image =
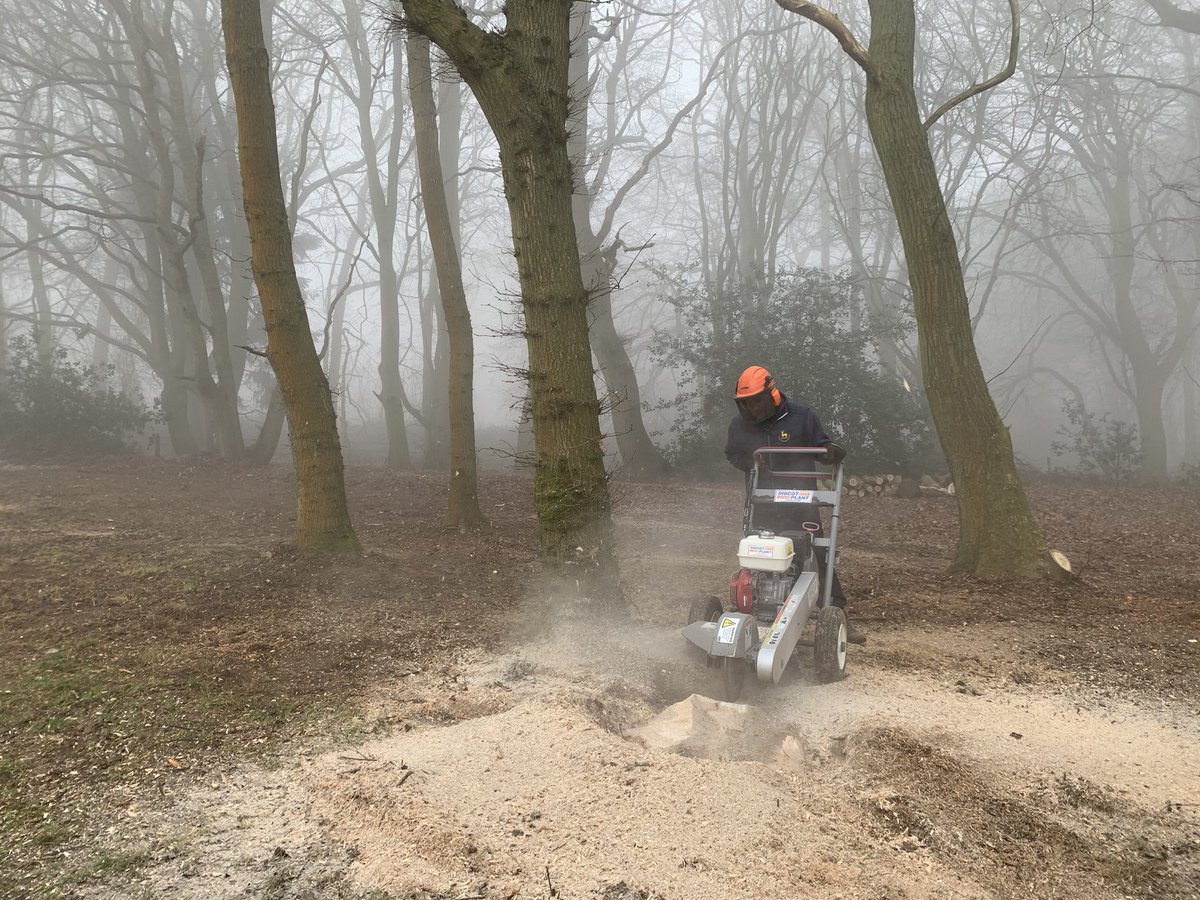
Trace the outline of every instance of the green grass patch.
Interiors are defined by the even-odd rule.
[[[321,711],[279,694],[274,685],[222,676],[218,670],[196,672],[194,667],[206,664],[205,658],[180,659],[160,649],[143,654],[143,659],[116,660],[94,657],[84,652],[48,651],[7,679],[10,686],[0,693],[0,800],[13,800],[28,784],[84,778],[94,782],[111,768],[127,776],[145,767],[165,765],[165,760],[217,749],[252,750],[251,737],[296,725]],[[32,823],[28,814],[14,815],[0,815],[0,828],[27,827]],[[187,666],[183,671],[172,671],[170,665]]]
[[[100,724],[111,722],[117,714],[116,706],[122,689],[128,689],[130,678],[112,666],[89,666],[75,654],[53,650],[45,653],[11,680],[12,687],[5,690],[0,708],[0,729],[37,734],[61,734],[85,720]]]
[[[52,816],[45,805],[32,795],[27,786],[24,776],[28,774],[13,758],[0,756],[0,834],[7,843],[15,836],[20,836],[34,848],[47,849],[58,846],[70,839],[76,833],[71,825]]]
[[[188,770],[231,752],[251,756],[269,756],[275,745],[274,734],[296,731],[331,711],[325,705],[286,696],[291,684],[273,680],[277,673],[222,668],[208,653],[189,653],[159,644],[134,655],[113,656],[110,647],[97,639],[85,639],[72,649],[45,651],[21,666],[0,673],[0,807],[0,897],[54,895],[63,878],[104,879],[120,875],[145,863],[144,855],[134,852],[112,852],[90,860],[74,871],[57,870],[59,849],[78,839],[84,825],[54,801],[65,784],[81,784],[102,798],[106,783],[169,776],[178,769]]]
[[[140,562],[142,563],[131,563],[119,569],[117,574],[123,577],[132,578],[148,578],[172,571],[173,566],[161,564]]]
[[[85,867],[73,873],[75,879],[80,881],[101,879],[133,871],[145,865],[148,860],[148,855],[144,852],[116,852],[101,854],[89,860]]]

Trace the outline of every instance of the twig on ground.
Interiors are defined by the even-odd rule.
[[[340,755],[339,759],[354,761],[368,761],[372,762],[377,761],[377,757],[368,754],[364,754],[360,752],[356,755]]]

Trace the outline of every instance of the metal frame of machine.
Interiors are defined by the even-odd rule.
[[[719,668],[725,700],[735,700],[740,695],[748,669],[753,669],[759,682],[778,683],[797,646],[813,646],[817,679],[822,682],[839,681],[845,674],[848,640],[844,611],[831,604],[844,470],[840,462],[827,466],[816,461],[826,451],[824,447],[789,448],[765,447],[755,451],[745,503],[739,559],[743,566],[730,580],[730,609],[726,609],[715,597],[695,602],[682,636],[705,653],[707,664]],[[817,537],[817,526],[803,532],[785,531],[777,534],[755,528],[755,510],[777,504],[810,504],[831,511],[827,537]],[[799,640],[814,611],[817,623],[812,640]],[[824,578],[817,571],[816,547],[826,548]],[[832,490],[820,490],[819,480],[833,480]],[[797,488],[778,486],[795,483]]]

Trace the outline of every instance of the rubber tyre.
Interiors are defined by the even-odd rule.
[[[720,668],[721,684],[723,699],[727,702],[736,702],[741,695],[749,666],[744,659],[733,657],[722,657],[719,664]]]
[[[698,621],[713,621],[724,611],[722,603],[714,596],[703,598],[696,598],[691,604],[687,621],[689,625]]]
[[[847,621],[843,610],[835,606],[829,606],[820,610],[817,616],[814,641],[815,673],[817,681],[824,684],[836,682],[845,678],[848,646]]]

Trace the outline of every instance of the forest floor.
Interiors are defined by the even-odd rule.
[[[593,898],[619,900],[730,898],[1200,898],[1200,490],[1119,488],[1083,482],[1031,481],[1028,492],[1051,545],[1068,554],[1080,578],[1064,586],[981,580],[946,573],[957,529],[953,497],[849,498],[843,507],[842,570],[854,621],[870,634],[867,646],[851,648],[850,677],[836,685],[815,685],[806,651],[779,686],[755,686],[737,706],[707,702],[712,676],[687,655],[678,631],[693,597],[724,593],[740,528],[740,484],[617,485],[616,512],[628,609],[598,623],[576,615],[539,572],[528,479],[485,474],[481,493],[491,527],[471,536],[443,529],[444,477],[351,468],[347,483],[364,556],[334,559],[299,556],[286,546],[295,503],[289,471],[231,469],[215,462],[131,461],[65,465],[0,465],[0,898]]]

